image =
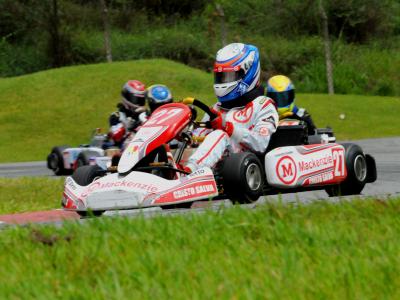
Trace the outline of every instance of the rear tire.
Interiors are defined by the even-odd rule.
[[[250,203],[256,201],[263,194],[264,178],[265,178],[263,169],[260,161],[255,154],[247,152],[243,152],[230,155],[224,161],[221,170],[222,181],[224,192],[234,203]]]
[[[367,181],[368,176],[367,160],[360,146],[350,143],[343,143],[345,150],[345,160],[347,171],[347,177],[342,183],[335,185],[330,186],[325,189],[329,196],[332,197],[337,196],[356,195],[360,194],[364,187]]]
[[[71,174],[71,170],[67,169],[66,170],[64,166],[63,151],[66,149],[71,147],[67,145],[63,145],[61,146],[57,146],[52,148],[51,153],[48,155],[47,160],[47,167],[53,171],[55,175],[59,176],[62,175],[66,175]]]

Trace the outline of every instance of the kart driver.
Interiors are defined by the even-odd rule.
[[[141,113],[138,118],[141,123],[141,124],[145,122],[154,111],[159,107],[165,104],[174,102],[173,101],[172,94],[170,90],[167,86],[160,84],[156,84],[147,88],[145,96],[146,101],[149,107],[149,110],[147,110]]]
[[[292,118],[302,120],[307,124],[308,132],[311,136],[316,133],[316,128],[310,114],[303,108],[298,108],[295,104],[295,89],[293,84],[291,80],[287,77],[283,75],[277,75],[270,78],[267,83],[266,96],[274,100],[277,106],[280,119],[288,118]]]
[[[226,46],[217,52],[214,68],[215,79],[214,84],[214,90],[218,100],[211,110],[218,116],[211,120],[211,125],[214,130],[208,133],[203,142],[189,159],[184,169],[188,172],[192,172],[202,167],[212,167],[227,153],[232,152],[251,151],[257,153],[262,153],[266,151],[271,136],[276,130],[278,123],[279,117],[273,101],[267,97],[263,95],[263,89],[260,83],[260,68],[259,51],[255,46],[238,43],[234,43]],[[208,119],[207,114],[203,121]]]
[[[115,146],[121,147],[126,136],[138,126],[142,123],[139,119],[140,114],[146,111],[145,106],[145,85],[141,82],[137,80],[129,80],[124,84],[121,92],[122,100],[121,102],[117,104],[118,111],[112,113],[109,118],[110,129],[108,136]]]

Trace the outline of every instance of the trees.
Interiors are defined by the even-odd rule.
[[[100,0],[100,5],[102,12],[102,18],[104,34],[104,47],[105,49],[107,62],[112,62],[112,55],[111,40],[110,23],[107,5],[105,0]]]

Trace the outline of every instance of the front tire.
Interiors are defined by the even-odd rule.
[[[78,184],[82,186],[87,186],[93,182],[96,179],[105,175],[105,171],[97,165],[85,165],[87,166],[82,166],[76,169],[72,176],[72,179]]]
[[[106,211],[75,211],[82,217],[99,217]]]
[[[260,161],[255,154],[247,152],[243,152],[230,155],[230,156],[224,159],[221,171],[222,181],[224,192],[234,203],[250,203],[256,201],[263,194],[264,178],[265,178],[263,169]]]
[[[335,185],[327,187],[326,191],[330,197],[339,196],[356,195],[360,194],[364,187],[367,181],[368,175],[367,159],[360,146],[350,143],[343,143],[345,150],[345,159],[347,171],[347,177],[342,183]]]
[[[82,166],[76,169],[72,176],[72,179],[77,183],[82,186],[87,186],[100,177],[104,176],[105,175],[105,171],[98,166],[96,165],[85,165],[87,166]],[[76,211],[81,217],[100,216],[105,212],[103,210],[95,211],[88,210],[90,211]]]
[[[64,164],[63,151],[68,148],[71,148],[67,145],[62,145],[64,146],[59,146],[53,147],[50,154],[48,155],[47,160],[47,167],[53,171],[55,175],[59,176],[62,175],[67,175],[71,173],[71,170],[67,169],[65,169]]]

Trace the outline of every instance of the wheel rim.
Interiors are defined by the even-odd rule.
[[[248,185],[250,189],[254,191],[259,189],[261,185],[262,179],[261,171],[258,165],[254,163],[251,163],[248,167],[246,171],[246,177],[247,185]]]
[[[354,172],[356,177],[359,182],[363,182],[366,178],[367,174],[367,166],[365,158],[363,155],[360,154],[355,158],[354,163]]]

